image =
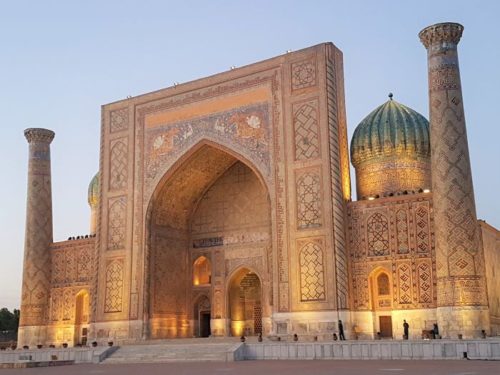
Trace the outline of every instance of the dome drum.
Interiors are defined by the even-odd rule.
[[[401,193],[417,193],[431,188],[431,173],[430,166],[427,160],[422,160],[407,158],[390,158],[382,162],[378,161],[369,163],[364,163],[360,166],[356,168],[357,190],[357,195],[358,199],[366,199],[397,195]]]

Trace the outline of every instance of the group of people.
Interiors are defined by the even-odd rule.
[[[407,321],[403,319],[403,332],[404,330],[403,339],[408,341],[409,337],[409,327],[410,327]],[[338,338],[341,340],[345,340],[344,328],[343,325],[342,320],[339,320],[338,323],[338,333],[339,331]],[[433,323],[433,328],[431,331],[432,338],[435,339],[439,337],[439,331],[437,323]],[[334,339],[337,340],[337,336],[334,332]]]
[[[433,324],[433,328],[430,332],[432,339],[440,338],[439,337],[439,331],[438,324],[436,323]],[[404,340],[408,340],[409,336],[409,324],[408,324],[405,319],[403,322],[403,327],[404,333],[403,338]]]

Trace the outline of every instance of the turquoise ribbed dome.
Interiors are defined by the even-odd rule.
[[[99,200],[99,183],[100,185],[99,173],[97,173],[92,179],[89,185],[88,190],[88,202],[91,207],[97,207]]]
[[[387,159],[387,157],[397,156],[401,156],[419,159],[430,159],[430,151],[429,123],[425,117],[408,107],[392,99],[392,94],[389,94],[390,99],[370,113],[356,128],[351,141],[351,159],[354,166],[356,167],[364,162],[370,162]]]

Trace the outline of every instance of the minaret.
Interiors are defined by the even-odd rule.
[[[22,292],[20,314],[20,324],[18,336],[18,348],[27,345],[31,347],[46,343],[46,326],[48,322],[51,275],[51,261],[49,251],[49,247],[53,240],[51,180],[50,151],[50,144],[54,137],[55,133],[46,129],[33,128],[26,129],[24,133],[29,145],[27,204]]]
[[[428,67],[432,180],[435,233],[437,284],[437,317],[440,331],[444,337],[455,338],[461,333],[464,337],[479,337],[482,329],[489,331],[489,316],[486,289],[484,261],[476,213],[461,86],[457,49],[464,27],[456,23],[441,23],[427,27],[418,34],[428,53]]]
[[[100,182],[99,177],[99,173],[97,173],[92,179],[89,185],[88,192],[88,203],[91,209],[90,228],[90,234],[95,236],[97,227],[97,217],[99,201],[99,186]]]

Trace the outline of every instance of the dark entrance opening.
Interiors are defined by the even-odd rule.
[[[211,333],[210,323],[211,317],[210,312],[201,312],[200,315],[200,337],[209,337]]]
[[[82,328],[81,335],[81,342],[82,346],[86,346],[87,342],[88,328]]]
[[[390,316],[379,316],[380,334],[381,338],[391,338],[393,337],[392,330],[392,317]]]

